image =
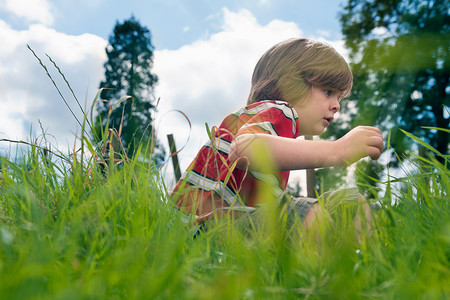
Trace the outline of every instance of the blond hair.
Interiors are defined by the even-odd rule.
[[[311,86],[324,86],[337,89],[345,95],[349,93],[352,87],[353,77],[350,69],[347,63],[341,55],[331,46],[321,42],[308,39],[298,38],[284,41],[277,44],[264,53],[257,63],[253,73],[250,92],[247,103],[248,104],[264,100],[282,100],[291,103],[296,103],[300,101],[307,101],[309,98]]]

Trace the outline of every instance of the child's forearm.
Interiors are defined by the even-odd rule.
[[[333,152],[333,142],[327,141],[314,141],[284,138],[282,137],[264,134],[256,134],[254,135],[247,134],[237,137],[231,146],[229,158],[232,163],[238,158],[242,158],[237,162],[237,167],[243,169],[248,166],[249,169],[256,170],[264,169],[266,165],[271,164],[279,170],[294,170],[315,168],[339,165]],[[266,152],[265,156],[262,152]]]
[[[377,159],[380,156],[384,146],[381,133],[378,129],[371,127],[357,127],[340,139],[335,141],[315,141],[285,138],[266,134],[246,134],[238,136],[231,145],[229,157],[232,162],[238,160],[237,167],[242,169],[249,167],[250,169],[263,170],[265,164],[271,163],[279,170],[294,170],[325,167],[344,165],[353,163],[364,157],[369,156],[373,159]],[[267,153],[265,158],[261,155],[261,151]],[[267,159],[273,160],[269,163]]]

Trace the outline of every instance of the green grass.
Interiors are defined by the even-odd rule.
[[[85,128],[94,123],[91,114],[82,110],[86,118],[78,122],[81,126],[80,149],[75,155],[47,150],[45,144],[20,142],[29,146],[27,154],[15,160],[2,159],[0,179],[0,299],[300,299],[444,299],[450,297],[450,223],[449,196],[450,186],[448,157],[438,153],[414,136],[409,137],[443,158],[444,164],[430,158],[412,157],[404,163],[412,170],[405,178],[390,178],[382,184],[387,194],[376,199],[381,205],[381,209],[373,212],[372,231],[364,231],[357,239],[348,213],[336,214],[332,231],[323,230],[313,237],[303,231],[292,233],[272,213],[264,230],[245,231],[232,220],[225,218],[215,221],[208,231],[193,239],[193,224],[169,203],[164,182],[152,164],[137,158],[123,161],[119,167],[105,161],[107,177],[102,173],[97,162],[101,158]],[[104,129],[102,139],[104,143],[112,141],[112,133]]]
[[[196,240],[192,238],[192,223],[183,221],[184,217],[167,202],[164,182],[150,164],[132,160],[123,164],[122,168],[110,168],[108,179],[104,177],[95,163],[96,157],[84,158],[84,164],[80,164],[80,155],[50,160],[37,146],[31,146],[28,155],[17,163],[3,159],[0,195],[0,299],[263,299],[330,298],[351,299],[364,297],[379,299],[444,299],[450,295],[450,242],[449,193],[450,181],[448,167],[435,161],[422,158],[415,160],[415,173],[403,179],[391,180],[385,185],[403,181],[403,187],[378,200],[382,203],[382,208],[374,213],[374,224],[372,232],[364,232],[358,241],[347,219],[336,222],[332,232],[313,239],[302,233],[296,238],[276,221],[265,231],[244,232],[230,220],[223,219]]]

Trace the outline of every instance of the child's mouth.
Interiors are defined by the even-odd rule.
[[[326,124],[328,127],[329,125],[334,119],[333,117],[328,117],[330,118],[326,118],[322,119],[326,122]]]

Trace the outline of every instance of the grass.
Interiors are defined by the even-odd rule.
[[[250,236],[228,219],[220,220],[207,232],[193,240],[191,231],[193,224],[185,221],[183,216],[166,201],[166,192],[163,181],[149,163],[142,163],[136,159],[125,162],[121,169],[110,166],[108,179],[105,178],[92,157],[81,164],[79,156],[71,156],[61,160],[50,160],[38,146],[31,146],[28,155],[20,162],[2,161],[0,200],[0,299],[230,299],[363,298],[386,299],[444,299],[450,295],[450,243],[449,192],[450,181],[448,167],[434,160],[422,158],[415,160],[415,172],[404,178],[387,181],[386,185],[403,182],[402,188],[393,191],[384,198],[378,198],[383,207],[374,213],[374,226],[371,233],[363,232],[360,240],[356,239],[348,220],[337,222],[331,234],[321,236],[319,241],[302,234],[297,238],[291,238],[285,227],[275,222],[267,231],[254,231]]]
[[[215,221],[208,231],[193,240],[192,233],[193,224],[169,204],[164,182],[152,164],[135,158],[126,161],[119,167],[106,161],[107,179],[97,163],[99,158],[88,138],[82,135],[80,139],[89,151],[66,155],[29,142],[29,152],[19,160],[2,159],[0,186],[0,299],[309,299],[444,299],[450,297],[450,256],[449,179],[448,156],[444,156],[444,165],[432,158],[412,157],[407,161],[413,171],[404,178],[390,178],[385,183],[386,196],[376,198],[382,208],[373,212],[374,224],[370,232],[364,231],[358,239],[347,214],[338,215],[331,233],[324,231],[314,238],[301,231],[296,235],[286,229],[281,220],[273,219],[264,230],[245,231],[232,220],[225,218]]]

